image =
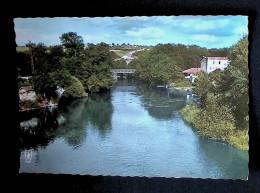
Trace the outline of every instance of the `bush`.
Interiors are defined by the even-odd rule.
[[[41,94],[37,94],[36,99],[36,100],[38,103],[42,103],[44,99],[43,98]]]
[[[208,137],[213,138],[217,138],[225,140],[227,140],[229,135],[233,134],[235,127],[234,122],[234,118],[232,114],[231,109],[226,106],[217,104],[217,97],[212,94],[208,94],[207,96],[206,105],[204,109],[199,113],[197,117],[197,121],[195,122],[195,126],[199,135]]]
[[[70,99],[79,98],[86,97],[87,95],[87,93],[86,93],[84,88],[82,84],[76,77],[72,76],[71,79],[72,81],[70,85],[66,88],[65,87],[65,91],[63,95],[66,98],[72,98]]]
[[[175,81],[174,82],[172,85],[174,87],[178,87],[176,88],[181,87],[191,87],[192,86],[190,82],[187,80],[183,79],[179,79]]]
[[[194,126],[197,120],[197,117],[201,111],[202,110],[195,105],[188,105],[186,106],[180,111],[183,118],[186,122],[193,126]]]
[[[112,74],[99,74],[95,75],[92,75],[88,80],[87,85],[87,89],[92,93],[98,92],[109,89],[109,88],[113,83],[113,79]]]
[[[35,101],[27,100],[21,100],[19,103],[20,110],[21,109],[28,109],[40,107],[38,105],[38,103],[35,99]]]
[[[231,144],[237,147],[242,150],[248,150],[249,148],[248,142],[249,140],[248,131],[246,130],[239,130],[234,133],[234,134],[229,136],[228,141]]]

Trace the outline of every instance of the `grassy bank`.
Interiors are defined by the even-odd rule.
[[[210,115],[205,115],[205,111],[202,109],[194,105],[188,106],[190,105],[186,105],[181,111],[181,114],[184,120],[195,128],[197,134],[203,137],[216,138],[226,142],[242,150],[248,150],[248,131],[246,130],[237,130],[234,126],[232,122],[227,119],[215,119]],[[218,117],[220,112],[216,112],[216,116],[213,117]],[[227,115],[226,111],[222,114]]]
[[[185,90],[189,90],[191,91],[193,87],[192,88],[192,84],[187,80],[183,79],[179,79],[177,80],[169,85],[171,86],[169,87],[173,88]]]

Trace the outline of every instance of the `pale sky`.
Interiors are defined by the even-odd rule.
[[[48,46],[53,45],[60,45],[61,43],[59,38],[63,33],[74,32],[83,37],[84,44],[91,43],[98,44],[96,43],[104,42],[108,44],[120,44],[124,43],[134,45],[141,45],[154,46],[160,43],[163,44],[171,43],[189,45],[195,45],[208,48],[219,48],[230,47],[238,42],[239,39],[244,35],[248,35],[248,20],[247,16],[155,16],[151,17],[119,17],[67,18],[14,18],[16,37],[16,42],[18,46],[24,46],[29,40],[34,43],[43,43]]]

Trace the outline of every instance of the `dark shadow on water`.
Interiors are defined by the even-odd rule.
[[[30,149],[32,148],[34,149],[38,147],[45,147],[55,139],[56,135],[55,136],[55,131],[58,129],[59,125],[57,118],[59,113],[55,110],[41,109],[36,117],[33,118],[22,122],[20,123],[19,136],[19,144],[20,150]]]
[[[207,156],[209,158],[215,163],[223,174],[229,179],[246,179],[248,175],[248,155],[247,151],[242,151],[235,147],[223,142],[212,139],[208,139],[200,137],[199,140],[200,147],[201,147]]]

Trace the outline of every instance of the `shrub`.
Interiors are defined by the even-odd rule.
[[[188,105],[186,106],[180,111],[183,118],[188,124],[189,122],[189,124],[194,126],[197,120],[197,117],[201,111],[202,110],[195,105]]]
[[[236,131],[233,135],[230,135],[227,141],[231,144],[237,147],[242,150],[248,150],[249,148],[248,142],[249,140],[248,131],[246,130],[240,130]]]
[[[86,97],[87,95],[87,93],[86,93],[82,84],[76,77],[72,76],[71,79],[72,80],[70,85],[66,88],[65,87],[65,91],[63,95],[63,96],[67,98],[79,98]]]
[[[214,138],[219,138],[225,140],[227,140],[229,135],[233,134],[235,127],[234,122],[234,118],[231,112],[231,109],[226,106],[222,105],[218,105],[216,101],[216,97],[211,94],[209,94],[207,99],[205,108],[198,114],[197,119],[198,121],[195,122],[195,126],[199,135]]]
[[[183,79],[179,79],[175,81],[172,85],[174,87],[191,87],[192,86],[190,82],[187,80]]]
[[[35,101],[27,100],[21,100],[19,103],[19,107],[22,109],[26,109],[37,108],[38,107],[38,103],[35,99]]]

